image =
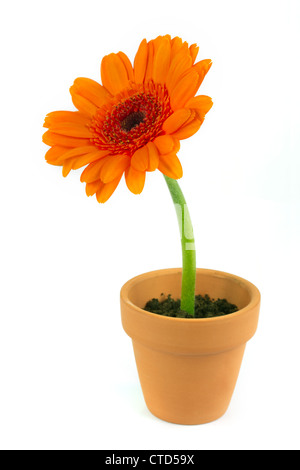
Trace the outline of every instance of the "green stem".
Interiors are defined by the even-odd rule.
[[[196,268],[196,257],[195,244],[192,223],[185,199],[178,183],[177,180],[164,176],[174,203],[177,215],[181,235],[182,255],[182,280],[181,303],[181,309],[194,316],[195,296]]]

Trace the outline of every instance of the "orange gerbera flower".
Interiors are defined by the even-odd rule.
[[[77,78],[70,90],[73,102],[78,111],[59,111],[48,114],[43,125],[49,129],[43,136],[44,143],[51,146],[46,155],[47,163],[63,166],[63,176],[67,176],[70,171],[85,167],[80,180],[86,183],[86,192],[88,196],[96,194],[97,200],[101,203],[106,202],[116,189],[124,172],[127,186],[133,194],[140,194],[144,188],[146,171],[158,170],[175,180],[182,177],[182,167],[177,155],[180,145],[180,140],[190,137],[199,129],[212,105],[212,99],[207,96],[195,96],[212,63],[209,59],[195,63],[198,47],[194,44],[190,46],[178,37],[172,38],[166,34],[148,42],[144,39],[140,45],[134,61],[134,67],[123,52],[109,54],[102,59],[101,72],[102,85],[88,78]]]

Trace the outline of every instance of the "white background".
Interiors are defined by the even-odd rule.
[[[300,310],[299,293],[300,176],[299,143],[299,46],[300,2],[296,0],[158,1],[33,0],[21,1],[1,2],[0,13],[1,66],[0,82],[1,158],[0,198],[1,202],[0,359],[0,449],[147,449],[252,450],[299,449],[300,390],[299,375]],[[165,423],[152,416],[145,407],[139,384],[130,340],[122,330],[119,309],[119,289],[133,275],[156,269],[181,266],[180,243],[175,213],[164,180],[159,172],[149,174],[142,195],[134,196],[127,189],[123,181],[109,202],[100,206],[94,198],[87,198],[77,170],[64,179],[60,168],[47,165],[43,159],[47,148],[41,141],[45,113],[61,109],[74,110],[68,90],[76,76],[84,76],[99,80],[100,61],[105,54],[122,50],[132,59],[141,40],[168,33],[200,46],[199,59],[211,58],[214,63],[199,93],[211,95],[215,103],[199,133],[183,143],[179,154],[184,170],[181,186],[188,202],[196,234],[198,266],[222,270],[242,276],[256,284],[262,292],[261,318],[256,336],[249,342],[234,396],[227,414],[216,422],[201,426],[182,426]]]

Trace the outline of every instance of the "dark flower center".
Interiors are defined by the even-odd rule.
[[[149,81],[145,84],[139,85],[133,85],[132,89],[127,89],[102,107],[98,108],[96,113],[91,122],[90,129],[93,135],[91,142],[100,150],[108,151],[110,155],[127,155],[131,157],[138,150],[164,133],[162,129],[164,121],[173,113],[170,104],[170,98],[166,87]]]
[[[144,113],[140,111],[136,111],[129,114],[126,118],[121,121],[121,127],[124,131],[129,132],[131,131],[131,129],[139,125],[144,120],[145,116],[145,114]]]

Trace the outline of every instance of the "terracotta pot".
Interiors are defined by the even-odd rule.
[[[227,410],[236,384],[245,348],[246,342],[254,335],[257,328],[260,303],[260,293],[254,285],[239,277],[222,272],[203,269],[197,269],[196,294],[208,294],[213,298],[225,298],[239,307],[239,311],[226,316],[204,319],[183,319],[160,316],[142,310],[148,300],[160,297],[161,293],[170,294],[175,298],[180,298],[181,288],[181,269],[168,269],[142,274],[127,282],[121,290],[121,311],[123,328],[132,339],[138,372],[146,404],[149,410],[156,416],[166,421],[179,424],[200,424],[213,421],[221,417]]]

